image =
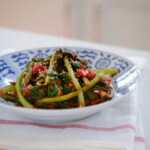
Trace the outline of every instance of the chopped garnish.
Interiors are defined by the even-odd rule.
[[[111,83],[112,81],[111,77],[117,73],[117,70],[108,68],[104,69],[89,69],[88,60],[84,59],[79,59],[74,52],[64,51],[61,49],[57,49],[54,53],[47,58],[33,58],[28,63],[25,68],[20,74],[15,82],[10,82],[10,85],[7,86],[0,89],[0,96],[7,101],[13,102],[19,107],[26,107],[34,109],[64,109],[82,107],[98,104],[111,99],[113,90]]]

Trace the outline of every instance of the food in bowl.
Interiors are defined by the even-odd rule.
[[[111,77],[117,74],[117,69],[113,69],[109,68],[99,70],[95,69],[89,69],[88,64],[88,60],[84,59],[80,59],[73,53],[75,52],[63,51],[62,49],[58,49],[51,55],[47,58],[33,58],[28,63],[23,71],[18,75],[16,82],[11,82],[10,85],[3,87],[0,91],[0,96],[7,101],[13,102],[17,106],[30,108],[49,109],[61,109],[83,107],[98,104],[112,99],[113,88],[111,84]]]

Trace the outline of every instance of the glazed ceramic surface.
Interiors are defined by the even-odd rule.
[[[126,95],[135,89],[138,80],[137,80],[139,76],[139,70],[132,62],[127,59],[115,54],[110,53],[105,51],[85,48],[67,47],[50,47],[46,48],[41,48],[24,50],[13,53],[8,54],[0,57],[0,88],[9,84],[10,81],[16,81],[16,78],[19,74],[24,68],[26,64],[30,61],[32,57],[47,57],[56,50],[56,49],[61,48],[64,50],[70,51],[74,51],[78,57],[82,59],[84,58],[88,59],[89,64],[90,68],[95,69],[114,68],[118,69],[118,74],[113,77],[114,94],[113,98],[109,101],[92,106],[85,107],[83,108],[63,109],[51,110],[37,109],[33,109],[18,107],[14,106],[12,103],[4,101],[1,97],[0,100],[0,107],[6,107],[4,108],[9,109],[12,111],[16,112],[16,116],[18,114],[33,120],[43,120],[48,121],[52,123],[62,123],[74,121],[91,115],[100,110],[117,102],[121,100],[121,97]]]

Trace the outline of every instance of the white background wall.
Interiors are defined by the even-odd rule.
[[[5,27],[24,30],[29,31],[42,33],[50,35],[62,36],[67,37],[80,39],[103,43],[108,44],[117,45],[125,47],[128,47],[145,50],[150,50],[150,0],[0,0],[0,26]]]
[[[104,4],[103,4],[102,8],[101,21],[101,42],[109,43],[111,44],[129,47],[141,49],[145,49],[150,50],[150,1],[136,1],[130,0],[122,1],[114,0],[108,3]]]

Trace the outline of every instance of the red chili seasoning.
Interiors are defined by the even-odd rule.
[[[89,71],[85,69],[77,69],[77,72],[80,76],[85,77],[88,75]]]
[[[74,53],[72,51],[72,58],[75,60],[76,57]]]
[[[35,65],[33,64],[30,65],[33,69]]]
[[[85,99],[84,98],[85,102],[86,105],[90,104],[90,100],[86,98]]]
[[[32,72],[32,74],[39,74],[39,72],[44,70],[43,65],[42,64],[38,64]]]
[[[91,104],[94,105],[99,103],[100,102],[100,98],[98,98],[96,99],[91,101]]]
[[[44,88],[42,88],[41,91],[44,92]]]
[[[102,77],[100,81],[103,82],[107,82],[107,84],[110,84],[112,80],[112,79],[107,77],[103,77],[103,79]]]
[[[4,94],[3,93],[2,89],[0,89],[0,95]]]
[[[37,109],[37,107],[33,106],[32,109]]]
[[[82,69],[86,69],[88,67],[81,64],[80,65],[81,70]]]
[[[68,86],[71,87],[74,85],[71,83],[69,83]]]
[[[16,103],[16,106],[21,107],[23,107],[20,103]]]
[[[90,70],[88,70],[88,73],[86,77],[89,79],[93,79],[96,75],[96,73]]]
[[[63,54],[60,52],[59,54],[61,59],[63,56]]]
[[[28,89],[24,89],[23,92],[23,96],[25,96],[29,94],[30,92],[30,90]]]
[[[105,85],[108,87],[106,88],[110,88],[111,87],[110,84]]]
[[[98,94],[102,96],[100,97],[102,97],[106,96],[106,92],[102,90],[101,91],[100,89]]]
[[[41,104],[41,99],[38,99],[36,102],[36,103]]]
[[[88,60],[84,58],[83,57],[82,61],[87,62]]]
[[[54,104],[50,104],[49,107],[49,109],[54,109]]]
[[[106,95],[108,96],[106,97],[111,98],[111,95],[109,94]]]
[[[28,86],[29,90],[30,89],[33,87],[30,83]]]
[[[55,96],[58,97],[63,94],[62,93],[62,92],[60,88],[57,89],[59,90],[57,95]]]

